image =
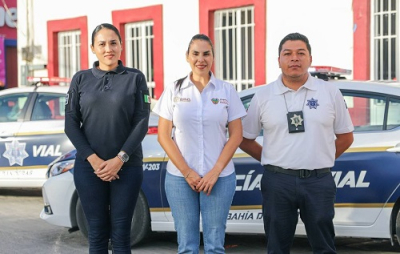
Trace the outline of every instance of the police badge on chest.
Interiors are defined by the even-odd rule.
[[[287,114],[288,128],[289,133],[293,133],[304,132],[305,130],[304,122],[303,111],[296,111],[292,112],[288,112]]]

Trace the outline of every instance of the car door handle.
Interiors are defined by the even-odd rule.
[[[4,132],[0,133],[0,138],[4,138],[13,137],[14,135],[14,133],[9,133]]]
[[[388,152],[396,152],[394,153],[399,152],[400,152],[400,143],[398,143],[395,147],[387,149]]]

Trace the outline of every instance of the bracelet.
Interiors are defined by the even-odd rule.
[[[189,176],[191,172],[189,172],[185,177],[185,179],[189,177],[187,176]]]

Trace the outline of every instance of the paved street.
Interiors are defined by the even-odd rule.
[[[41,220],[39,216],[43,203],[40,190],[30,190],[26,191],[20,190],[10,190],[0,189],[0,237],[1,241],[0,254],[30,254],[34,253],[53,254],[79,254],[88,253],[88,246],[86,240],[81,236],[80,231],[69,233],[67,229],[51,225]],[[389,254],[400,253],[400,246],[392,247],[388,241],[384,240],[339,238],[337,241],[338,254]],[[175,233],[153,233],[147,240],[132,249],[132,253],[148,254],[163,254],[176,253],[177,247]],[[226,235],[226,253],[257,254],[265,253],[264,243],[264,239],[262,235]],[[306,238],[296,238],[292,249],[292,253],[297,254],[306,254],[311,252]]]

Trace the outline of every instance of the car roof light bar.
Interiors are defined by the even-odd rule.
[[[309,69],[310,74],[315,77],[325,80],[340,79],[347,79],[342,75],[349,75],[353,72],[351,70],[340,68],[329,66],[311,66]]]

